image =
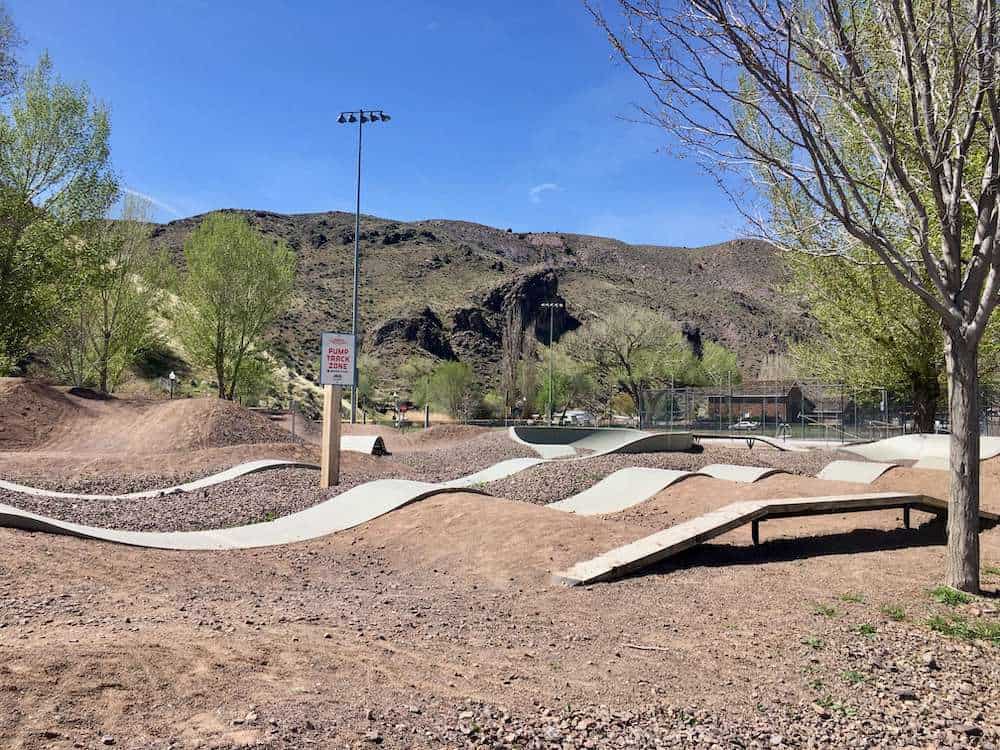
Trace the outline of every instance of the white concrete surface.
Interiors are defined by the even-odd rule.
[[[530,447],[543,457],[548,459],[574,457],[584,458],[588,456],[603,455],[614,453],[640,453],[687,450],[694,443],[690,432],[649,432],[632,429],[528,426],[509,427],[510,438],[516,442]],[[580,455],[580,451],[586,451],[586,455]]]
[[[147,498],[194,491],[223,483],[250,474],[273,469],[294,468],[319,469],[316,464],[277,459],[263,459],[240,464],[215,474],[187,483],[170,487],[129,493],[117,495],[90,494],[61,492],[28,486],[0,479],[0,489],[33,496],[72,500],[123,500]]]
[[[725,464],[713,464],[701,468],[698,472],[717,479],[741,483],[752,483],[766,477],[779,473],[787,473],[782,470],[774,468]]]
[[[140,547],[176,550],[209,550],[244,549],[288,544],[312,539],[358,526],[405,505],[434,495],[459,491],[477,492],[473,489],[463,489],[406,480],[378,480],[358,486],[308,509],[272,521],[237,527],[204,531],[178,532],[138,532],[91,527],[57,520],[0,504],[0,525],[25,530],[64,534],[90,539]]]
[[[950,435],[911,434],[898,436],[870,443],[842,446],[842,450],[859,455],[869,460],[878,462],[915,461],[914,468],[921,468],[945,470],[949,469]],[[982,460],[1000,455],[1000,437],[981,437],[980,442],[980,456]]]
[[[837,460],[830,463],[820,471],[817,477],[826,480],[870,484],[891,469],[899,465],[894,463],[883,463],[864,461]]]
[[[560,501],[548,504],[547,507],[581,515],[599,515],[615,513],[644,502],[669,486],[687,477],[699,475],[693,472],[636,467],[631,467],[615,471],[586,490]]]

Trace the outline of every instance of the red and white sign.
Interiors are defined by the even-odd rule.
[[[352,334],[324,333],[322,337],[320,372],[320,385],[354,386],[355,358],[355,338]]]

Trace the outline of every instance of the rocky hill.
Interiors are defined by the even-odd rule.
[[[519,233],[466,222],[438,220],[400,222],[365,216],[362,220],[361,328],[365,333],[364,350],[376,353],[388,366],[418,352],[470,362],[485,378],[496,380],[503,349],[521,347],[532,338],[547,342],[549,321],[539,303],[552,297],[566,301],[566,311],[555,319],[556,337],[586,321],[588,314],[623,301],[656,309],[673,319],[694,344],[706,337],[736,351],[746,376],[753,377],[768,354],[783,351],[787,342],[806,332],[807,322],[800,307],[780,290],[786,275],[776,250],[763,243],[743,239],[701,248],[626,245],[616,240],[563,233]],[[296,284],[292,307],[270,332],[270,343],[276,355],[302,374],[315,377],[319,335],[322,330],[350,330],[354,216],[343,212],[289,215],[260,211],[241,211],[259,232],[286,240],[298,256]],[[197,216],[154,227],[154,243],[170,251],[180,265],[184,240],[202,218]]]

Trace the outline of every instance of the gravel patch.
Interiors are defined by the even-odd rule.
[[[720,463],[777,468],[798,475],[815,475],[831,461],[844,458],[845,454],[835,451],[784,452],[724,446],[708,446],[701,452],[681,452],[634,454],[613,454],[591,458],[582,461],[562,460],[546,463],[484,486],[485,491],[498,497],[538,504],[555,502],[587,489],[616,470],[629,467],[642,467],[694,471],[711,464]]]
[[[537,457],[537,453],[527,446],[513,442],[506,431],[495,430],[444,446],[436,446],[425,450],[394,454],[395,461],[417,472],[419,478],[425,481],[445,481],[476,472],[504,460],[523,457]]]
[[[371,478],[363,473],[348,477],[335,490],[320,490],[317,471],[304,469],[279,469],[246,476],[211,488],[188,493],[178,493],[151,498],[112,500],[72,500],[37,497],[0,490],[0,502],[28,511],[70,522],[93,526],[140,531],[185,531],[221,528],[267,521],[305,509]]]

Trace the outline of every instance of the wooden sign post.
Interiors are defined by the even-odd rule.
[[[324,388],[324,401],[321,456],[321,477],[320,486],[325,489],[339,484],[340,461],[341,425],[340,407],[341,403],[341,386],[327,385]]]
[[[320,486],[325,489],[339,484],[341,440],[341,394],[343,386],[355,386],[355,341],[353,335],[345,334],[326,333],[322,335],[320,381],[324,388],[324,399],[321,459]]]

